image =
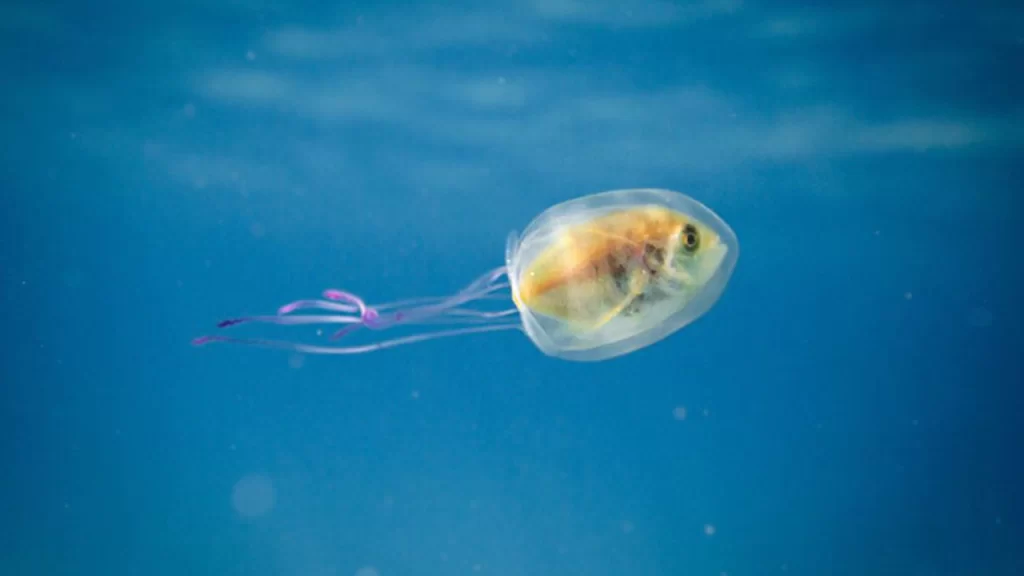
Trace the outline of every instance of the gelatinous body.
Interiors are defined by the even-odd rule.
[[[506,258],[514,299],[520,311],[524,328],[541,350],[554,356],[575,360],[598,360],[621,355],[660,340],[701,316],[721,296],[738,258],[738,243],[733,232],[716,214],[687,196],[664,190],[621,190],[584,197],[555,206],[540,215],[526,230],[521,238],[510,237]]]
[[[343,338],[362,328],[373,330],[416,325],[448,325],[440,330],[351,346],[322,346],[275,341],[206,336],[194,342],[227,341],[290,349],[310,353],[354,354],[447,336],[521,328],[543,353],[568,360],[593,361],[620,356],[658,341],[703,315],[719,299],[735,268],[739,248],[735,234],[722,219],[697,201],[676,192],[656,189],[631,189],[593,194],[553,206],[538,216],[520,236],[513,233],[508,240],[505,266],[487,273],[453,296],[368,306],[356,295],[338,290],[324,291],[325,300],[303,300],[282,307],[276,316],[248,317],[221,322],[220,327],[256,321],[280,324],[346,324],[331,339]],[[494,300],[502,289],[509,288],[516,308],[494,311],[479,310],[478,305]],[[332,312],[326,315],[292,314],[311,309]]]

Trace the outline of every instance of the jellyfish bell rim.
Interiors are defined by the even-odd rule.
[[[592,362],[622,356],[659,342],[705,315],[722,296],[735,269],[739,255],[739,241],[733,229],[715,212],[699,201],[679,192],[657,188],[635,188],[610,190],[573,198],[552,206],[537,215],[520,234],[514,231],[509,234],[506,244],[506,267],[513,300],[520,313],[522,329],[544,354],[571,361]],[[521,302],[519,295],[519,278],[525,263],[531,263],[561,228],[593,219],[604,213],[625,207],[636,207],[644,204],[661,206],[692,217],[715,233],[724,252],[714,272],[693,299],[657,324],[614,340],[604,340],[597,344],[578,347],[559,346],[541,325],[535,313]]]

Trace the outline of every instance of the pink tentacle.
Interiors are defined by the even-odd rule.
[[[332,354],[355,354],[438,338],[521,328],[518,322],[493,322],[516,315],[517,309],[494,311],[478,310],[462,306],[473,301],[497,298],[496,291],[509,286],[507,282],[496,281],[507,272],[502,266],[482,275],[452,296],[436,298],[416,298],[370,306],[358,295],[341,290],[330,289],[323,292],[323,300],[298,300],[280,307],[276,316],[254,316],[231,319],[220,322],[217,326],[222,328],[248,322],[260,322],[282,325],[347,324],[330,337],[334,341],[362,328],[378,330],[401,324],[468,324],[473,326],[406,336],[363,345],[342,347],[309,345],[275,340],[236,338],[220,336],[204,336],[193,340],[193,344],[201,345],[213,342],[230,342],[313,353]],[[337,314],[290,314],[297,311],[310,309],[329,311]]]
[[[216,325],[222,328],[244,323],[267,323],[281,325],[335,324],[352,324],[360,322],[359,318],[352,316],[322,315],[297,315],[293,316],[255,316],[245,317],[223,320]]]
[[[357,307],[352,306],[323,301],[324,300],[299,300],[282,306],[278,310],[278,314],[284,315],[298,310],[311,309],[316,309],[332,311],[342,313],[354,313],[358,311]]]

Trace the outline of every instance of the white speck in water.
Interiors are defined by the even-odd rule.
[[[417,390],[412,390],[409,396],[413,399],[418,399],[420,396],[420,392]]]
[[[379,571],[375,567],[371,566],[364,566],[355,571],[355,576],[380,576]]]
[[[681,406],[676,406],[673,410],[673,416],[676,420],[680,421],[685,420],[687,413],[685,406],[679,405]]]
[[[716,529],[714,525],[710,524],[705,524],[703,528],[705,535],[709,536],[713,536],[716,532]]]
[[[914,297],[913,296],[912,292],[908,291],[904,293],[904,298],[909,301],[910,300]]]
[[[240,516],[251,518],[259,517],[265,515],[273,508],[275,501],[275,492],[272,481],[266,476],[261,474],[250,474],[241,478],[233,487],[231,498],[233,508]]]
[[[256,55],[254,51],[250,50],[246,52],[246,59],[249,61],[253,61],[256,59]]]

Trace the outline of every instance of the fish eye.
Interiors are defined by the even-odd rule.
[[[691,224],[687,224],[682,233],[682,243],[685,251],[691,253],[697,250],[700,244],[700,238],[698,230]]]

